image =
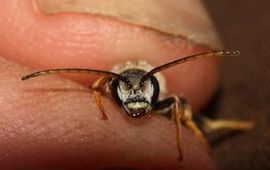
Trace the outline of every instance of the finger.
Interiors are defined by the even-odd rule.
[[[174,125],[171,121],[159,116],[146,117],[139,119],[130,119],[125,116],[121,109],[111,102],[110,98],[103,96],[105,110],[110,120],[105,121],[100,119],[98,107],[94,104],[93,97],[89,90],[85,87],[70,81],[54,77],[44,77],[34,81],[20,81],[21,72],[30,71],[0,57],[0,94],[0,147],[0,160],[1,168],[6,169],[97,169],[108,167],[119,169],[119,167],[131,167],[137,169],[211,169],[215,168],[206,146],[205,146],[190,133],[183,128],[181,145],[183,150],[184,161],[180,163],[177,159],[178,155],[176,143]]]
[[[192,37],[191,32],[186,38],[184,34],[177,38],[173,36],[132,24],[107,17],[95,15],[85,15],[69,13],[47,16],[40,12],[34,1],[30,0],[22,1],[16,0],[12,2],[5,0],[0,8],[2,19],[0,22],[0,36],[4,38],[0,39],[1,53],[7,57],[23,64],[39,69],[65,67],[84,67],[98,69],[110,70],[115,64],[131,60],[146,60],[152,64],[157,66],[177,58],[207,50],[207,43],[203,46],[187,41],[188,37]],[[205,105],[213,92],[217,88],[218,72],[218,62],[212,58],[187,63],[168,70],[164,72],[167,81],[169,93],[183,94],[196,109]],[[179,12],[179,16],[182,18],[192,17],[187,28],[191,27],[193,22],[202,24],[207,16],[197,19],[189,13]],[[87,77],[77,76],[72,79],[90,84],[97,78],[93,76]],[[200,27],[195,27],[199,30],[202,28],[212,28],[208,24],[204,25]],[[176,11],[170,21],[177,19]],[[163,13],[158,14],[163,16]]]

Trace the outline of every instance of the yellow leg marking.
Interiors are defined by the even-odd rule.
[[[229,120],[222,119],[220,120],[211,120],[207,118],[204,118],[204,129],[208,132],[209,132],[221,129],[238,130],[248,130],[254,127],[254,122],[249,121],[245,121]]]
[[[192,131],[193,134],[198,137],[203,137],[203,134],[202,133],[197,126],[193,121],[188,121],[184,123],[184,127],[185,126]]]
[[[100,118],[103,120],[108,120],[108,118],[105,112],[105,110],[102,104],[100,92],[96,91],[94,91],[94,95],[96,103],[100,111],[102,117]]]
[[[93,83],[92,88],[94,90],[93,93],[96,103],[100,111],[102,118],[100,119],[104,120],[108,120],[108,118],[105,112],[105,110],[103,106],[101,98],[101,94],[100,92],[104,87],[107,82],[108,78],[106,77],[102,77],[100,78],[96,81]]]
[[[181,138],[180,133],[180,124],[181,114],[179,110],[184,111],[181,109],[179,109],[179,100],[177,96],[174,97],[175,101],[174,106],[174,112],[173,110],[174,116],[173,114],[174,118],[173,116],[175,122],[176,132],[176,134],[177,146],[179,154],[179,161],[182,161],[183,159],[182,150],[180,142]]]
[[[108,79],[106,76],[104,76],[98,79],[92,84],[91,88],[98,91],[102,90],[102,89],[105,85]]]
[[[182,106],[184,111],[183,110],[183,115],[181,117],[181,122],[186,128],[190,129],[195,136],[207,145],[208,145],[208,141],[207,140],[204,136],[200,129],[199,129],[195,123],[192,118],[192,111],[190,106],[186,104]]]

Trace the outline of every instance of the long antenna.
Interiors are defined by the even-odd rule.
[[[155,74],[156,73],[161,71],[179,64],[194,60],[206,57],[215,56],[219,57],[224,56],[239,56],[240,54],[240,52],[238,51],[232,51],[222,50],[218,50],[216,51],[210,51],[197,54],[189,56],[175,60],[163,65],[157,67],[153,69],[148,72],[142,77],[141,82],[145,81],[147,79],[151,76]]]
[[[51,69],[34,72],[26,75],[21,78],[23,80],[28,80],[28,79],[44,75],[56,74],[63,73],[78,73],[91,74],[106,75],[119,79],[128,85],[130,85],[131,84],[128,79],[116,73],[108,71],[98,70],[91,69],[77,68],[61,68],[57,69]]]

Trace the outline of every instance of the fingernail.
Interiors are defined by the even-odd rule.
[[[52,0],[36,0],[37,6],[44,14],[49,15],[66,12],[83,13],[112,17],[112,18],[138,25],[155,30],[159,32],[171,35],[175,37],[181,37],[197,44],[212,48],[222,48],[222,44],[217,34],[214,26],[203,4],[200,0],[176,0],[170,1],[162,0],[158,1],[154,0],[128,0],[130,1],[122,0],[115,1],[113,0],[75,0],[77,1],[65,0],[58,1]]]

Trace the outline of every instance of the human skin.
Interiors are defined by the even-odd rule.
[[[99,111],[87,86],[93,83],[97,76],[85,76],[77,75],[65,77],[42,77],[23,82],[20,80],[23,75],[31,72],[35,69],[70,67],[87,68],[110,70],[115,64],[130,60],[146,60],[155,66],[177,58],[207,50],[207,44],[201,45],[183,38],[176,38],[142,26],[98,15],[67,13],[47,16],[40,12],[34,1],[30,0],[21,1],[17,0],[10,1],[4,0],[1,5],[0,34],[0,74],[1,80],[0,85],[0,164],[3,169],[47,169],[51,168],[60,169],[98,169],[104,167],[130,167],[140,169],[215,169],[208,147],[192,135],[190,131],[184,128],[181,129],[181,142],[184,160],[179,163],[173,122],[153,113],[151,117],[146,116],[139,119],[128,118],[125,114],[112,100],[107,94],[101,97],[109,120],[101,120]],[[163,72],[168,86],[168,94],[183,94],[197,111],[206,104],[217,87],[218,77],[218,61],[214,58],[206,58],[202,60],[186,63]]]

